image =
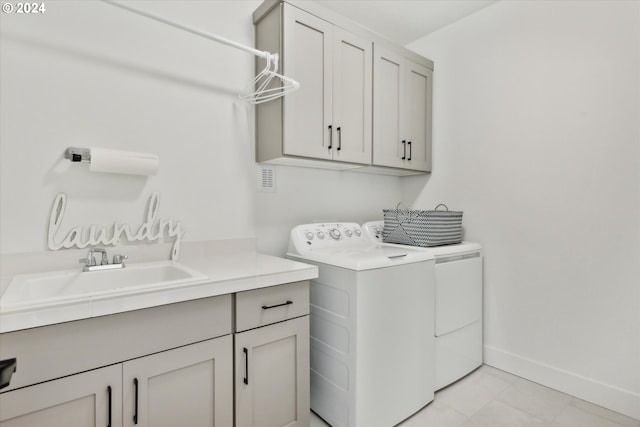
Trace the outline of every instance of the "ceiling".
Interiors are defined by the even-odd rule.
[[[404,45],[465,17],[496,2],[498,0],[315,0],[320,4],[340,14],[349,18],[395,42]]]

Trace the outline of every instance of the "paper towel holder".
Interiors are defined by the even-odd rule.
[[[64,158],[69,160],[72,162],[83,162],[90,163],[91,159],[91,150],[87,148],[72,147],[68,147],[64,154]]]
[[[70,147],[65,150],[64,157],[74,163],[89,163],[89,171],[94,172],[124,174],[141,175],[156,175],[158,170],[158,156],[153,154],[147,153],[113,150],[95,147],[89,148]]]

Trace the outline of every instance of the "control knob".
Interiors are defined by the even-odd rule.
[[[335,240],[339,240],[341,237],[341,233],[339,229],[335,228],[333,230],[332,228],[329,232],[330,237],[334,239]]]
[[[360,229],[354,229],[354,232],[357,237],[360,237],[361,236],[361,232]]]
[[[353,233],[351,230],[345,230],[345,235],[348,237],[352,237]]]
[[[309,240],[313,240],[314,236],[313,232],[307,231],[305,235],[308,241]]]
[[[324,232],[320,231],[319,230],[316,234],[319,239],[324,239],[325,235]]]

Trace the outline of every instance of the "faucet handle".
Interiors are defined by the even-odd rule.
[[[124,264],[124,260],[129,258],[127,257],[129,256],[125,255],[115,254],[113,257],[113,264]]]
[[[91,254],[96,253],[97,253],[101,254],[101,258],[100,265],[108,265],[108,258],[106,249],[98,247],[95,247],[89,250]],[[96,265],[96,263],[94,260],[94,265]]]
[[[81,263],[85,263],[86,266],[93,266],[97,265],[95,258],[93,254],[93,250],[89,250],[87,255],[86,258],[79,259],[78,261]]]

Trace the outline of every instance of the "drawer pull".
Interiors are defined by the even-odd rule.
[[[263,304],[262,309],[265,310],[280,307],[288,305],[293,304],[293,301],[289,300],[288,300],[285,302],[280,304],[268,306]]]

